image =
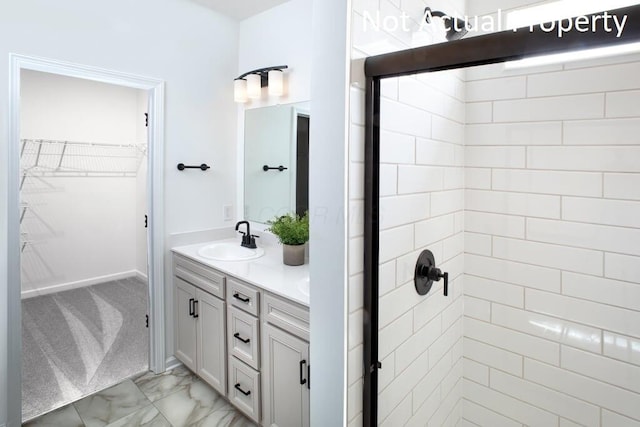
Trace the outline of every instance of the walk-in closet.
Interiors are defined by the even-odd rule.
[[[20,209],[22,308],[22,376],[23,422],[147,370],[149,357],[148,330],[145,323],[148,309],[147,258],[147,136],[146,125],[147,95],[145,91],[42,72],[23,70],[21,74],[20,112]]]

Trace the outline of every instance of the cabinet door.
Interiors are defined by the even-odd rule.
[[[309,347],[308,343],[273,326],[265,323],[263,330],[262,354],[263,358],[262,368],[264,425],[272,427],[309,427],[309,422]]]
[[[176,357],[182,361],[192,371],[196,371],[196,334],[195,319],[193,316],[193,307],[195,299],[196,288],[179,278],[174,276],[175,286],[175,342],[176,348],[175,353]]]
[[[221,300],[201,290],[196,290],[196,296],[197,338],[199,346],[198,349],[198,361],[197,374],[219,392],[223,395],[226,395],[226,346],[225,333],[226,329],[225,303]]]

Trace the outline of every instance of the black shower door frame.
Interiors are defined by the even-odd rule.
[[[512,30],[380,55],[367,58],[364,65],[366,78],[365,115],[365,183],[364,236],[364,346],[363,359],[364,373],[363,396],[363,427],[377,427],[378,395],[378,372],[382,367],[378,359],[379,291],[379,199],[380,177],[380,117],[381,79],[499,63],[536,56],[583,50],[636,42],[640,42],[640,5],[607,11],[613,15],[628,16],[626,29],[620,38],[615,32],[607,32],[602,29],[595,32],[578,32],[575,25],[560,38],[556,32],[545,32],[537,25],[532,32],[528,27],[516,31]],[[592,15],[603,15],[603,11]]]

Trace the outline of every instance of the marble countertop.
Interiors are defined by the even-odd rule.
[[[266,252],[262,257],[247,261],[219,261],[206,258],[198,255],[198,250],[204,246],[214,243],[225,242],[236,242],[240,244],[239,239],[235,238],[171,248],[172,252],[179,254],[272,293],[309,307],[310,303],[309,292],[309,271],[308,264],[294,267],[284,265],[282,261],[282,248],[279,244],[273,245],[258,245]]]

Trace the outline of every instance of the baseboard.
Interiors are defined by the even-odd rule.
[[[166,359],[165,366],[167,371],[170,370],[174,369],[177,367],[182,365],[182,361],[181,363],[175,356],[170,356],[170,357]]]
[[[148,280],[148,275],[138,270],[135,271],[135,276],[141,280],[146,281]]]
[[[80,288],[97,284],[114,280],[117,280],[131,277],[135,277],[139,274],[135,269],[130,271],[124,272],[101,276],[95,277],[88,279],[72,282],[54,285],[36,289],[21,292],[21,298],[25,299],[37,296],[50,294],[62,291]]]

